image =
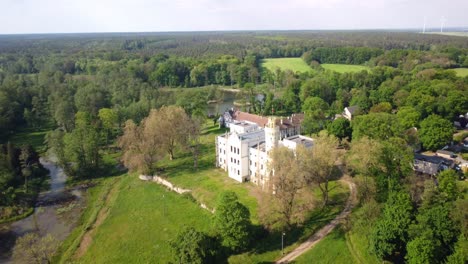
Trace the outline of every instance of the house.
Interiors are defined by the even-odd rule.
[[[350,121],[352,120],[353,116],[354,115],[358,114],[359,110],[360,110],[358,105],[354,106],[346,107],[344,109],[344,113],[343,111],[342,116],[346,118]]]
[[[430,156],[416,153],[414,156],[413,170],[419,173],[433,176],[437,175],[439,171],[445,170],[452,167],[453,165],[453,161],[437,156]]]
[[[291,136],[282,138],[287,133],[294,133],[298,130],[287,130],[291,128],[283,124],[279,118],[266,118],[267,121],[262,128],[263,117],[256,120],[251,118],[256,118],[247,116],[248,120],[241,121],[235,120],[229,124],[230,132],[216,137],[216,165],[228,172],[228,176],[233,179],[240,182],[250,181],[262,187],[269,181],[271,173],[269,169],[270,159],[270,152],[276,147],[281,145],[295,150],[299,144],[308,147],[313,147],[313,139],[296,134]]]

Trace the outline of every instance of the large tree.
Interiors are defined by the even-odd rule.
[[[406,244],[408,240],[408,228],[411,223],[412,206],[410,198],[408,194],[403,192],[391,192],[389,198],[384,208],[382,217],[377,222],[373,229],[371,239],[372,251],[378,256],[385,259],[402,258],[396,255],[404,252]]]
[[[449,143],[452,139],[453,133],[453,125],[447,120],[437,115],[432,115],[424,119],[420,124],[419,137],[422,143],[424,148],[434,151],[444,146]]]
[[[240,203],[237,196],[234,192],[223,192],[221,195],[217,204],[214,216],[214,225],[222,240],[222,245],[235,252],[244,249],[246,249],[250,242],[251,236],[251,230],[250,213],[247,207]]]
[[[201,232],[196,230],[192,227],[187,227],[180,232],[177,236],[170,244],[174,252],[173,256],[176,263],[185,264],[192,264],[215,263],[213,260],[214,253],[212,247],[212,239],[205,234]]]
[[[166,151],[169,155],[170,160],[174,159],[174,153],[177,146],[184,146],[187,144],[188,136],[188,132],[190,131],[191,123],[192,122],[189,117],[183,109],[179,107],[173,106],[166,106],[168,107],[163,107],[157,110],[152,110],[150,114],[150,118],[152,119],[152,124],[157,132],[161,140],[160,143],[160,147]]]
[[[280,230],[286,228],[290,228],[295,223],[301,222],[304,217],[307,205],[312,203],[305,203],[304,190],[305,182],[297,162],[296,157],[293,151],[285,147],[276,147],[271,153],[271,177],[268,183],[268,187],[261,201],[261,210],[260,215],[262,223],[272,229],[276,229]]]
[[[300,146],[297,150],[297,156],[300,172],[301,170],[306,184],[314,186],[318,186],[322,194],[323,205],[327,205],[329,198],[329,183],[337,173],[339,169],[335,166],[341,161],[342,153],[336,148],[339,146],[339,142],[337,138],[326,133],[322,133],[314,139],[313,147],[307,148]]]
[[[350,140],[351,139],[352,131],[350,123],[348,119],[344,118],[338,118],[328,125],[327,130],[331,135],[333,135],[341,140],[346,139]]]

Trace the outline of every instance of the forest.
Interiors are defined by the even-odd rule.
[[[425,150],[435,151],[453,142],[453,121],[466,122],[458,116],[468,113],[468,77],[459,77],[453,69],[468,67],[468,40],[463,37],[403,32],[354,31],[349,32],[321,31],[254,31],[250,32],[146,33],[75,34],[0,36],[0,220],[21,215],[30,210],[46,173],[39,162],[39,155],[46,151],[29,145],[15,146],[9,140],[22,131],[47,131],[46,142],[68,174],[75,179],[90,179],[109,173],[101,154],[103,150],[114,147],[125,150],[131,148],[139,124],[144,124],[155,111],[164,111],[174,105],[184,110],[176,116],[188,122],[209,118],[216,122],[219,113],[206,113],[207,101],[222,99],[223,88],[238,90],[238,98],[250,106],[244,110],[263,115],[288,115],[301,112],[305,114],[303,133],[315,136],[324,130],[339,139],[340,145],[348,150],[346,162],[358,185],[361,209],[352,218],[351,229],[364,233],[369,245],[369,251],[380,259],[398,263],[463,263],[468,259],[467,198],[463,190],[457,186],[458,172],[447,170],[435,181],[419,182],[411,168],[414,151]],[[313,70],[305,73],[279,70],[271,71],[262,67],[261,59],[301,57]],[[320,67],[325,64],[366,65],[370,70],[351,73],[339,73]],[[349,106],[357,106],[360,110],[352,121],[334,117]],[[153,172],[152,164],[136,164],[128,157],[124,157],[127,167],[144,167],[145,171]],[[179,135],[181,145],[193,145],[197,139]],[[200,127],[189,126],[177,129],[200,134]],[[196,159],[197,150],[188,148]],[[262,101],[256,98],[262,93]]]

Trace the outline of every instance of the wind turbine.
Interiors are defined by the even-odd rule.
[[[424,34],[426,30],[426,25],[427,17],[425,16],[424,18],[423,31],[422,33]]]
[[[443,28],[446,21],[446,18],[443,16],[442,15],[440,22],[441,20],[441,25],[440,32],[442,33],[443,32]]]

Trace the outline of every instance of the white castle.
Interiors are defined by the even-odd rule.
[[[270,117],[263,128],[257,123],[245,120],[232,120],[225,125],[230,128],[230,132],[216,137],[216,161],[217,166],[227,171],[229,176],[237,181],[242,182],[250,181],[262,187],[269,181],[271,173],[269,168],[270,160],[269,155],[272,149],[280,145],[287,147],[294,150],[300,144],[310,148],[313,144],[313,139],[311,138],[299,135],[300,131],[300,125],[290,123],[288,129],[285,129],[288,120],[293,120],[293,118],[281,119]]]

